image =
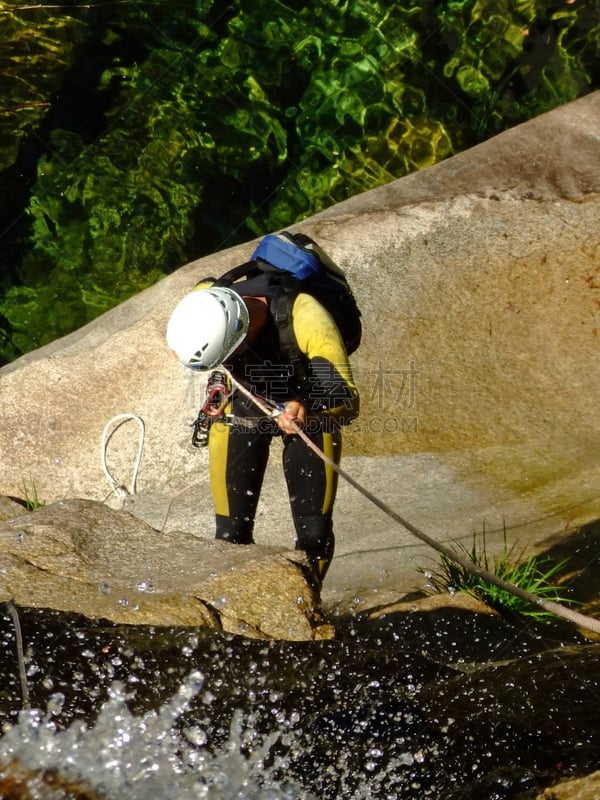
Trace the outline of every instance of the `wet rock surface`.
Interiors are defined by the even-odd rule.
[[[158,596],[168,588],[194,586],[200,570],[189,567],[190,556],[211,543],[166,537],[177,544],[178,555],[165,556],[163,538],[135,518],[89,501],[66,501],[16,518],[0,527],[4,565],[8,555],[33,572],[12,574],[23,592],[18,610],[25,664],[27,701],[57,732],[85,721],[90,737],[115,686],[123,687],[131,714],[139,716],[164,707],[193,670],[202,675],[203,689],[177,726],[203,730],[202,739],[210,753],[227,748],[233,719],[241,713],[251,722],[253,739],[277,734],[266,762],[283,765],[269,774],[280,782],[292,780],[324,800],[359,796],[367,785],[372,796],[414,800],[415,786],[423,796],[446,800],[478,800],[492,798],[563,800],[572,788],[582,800],[595,797],[599,718],[589,710],[600,689],[600,648],[571,625],[504,617],[466,595],[407,595],[393,603],[365,608],[330,608],[319,621],[337,632],[331,641],[289,641],[228,633],[199,619],[174,626],[161,616],[169,604],[186,609],[177,590],[142,623],[136,611],[113,601],[132,588],[132,576],[152,578]],[[5,768],[3,779],[15,798],[103,797],[102,791],[81,772],[26,769],[15,763]],[[14,619],[4,603],[0,620],[1,727],[16,725],[24,700]],[[588,600],[598,585],[597,526],[589,525],[570,538],[554,542],[555,555],[572,559],[572,579]],[[54,570],[66,581],[70,612],[28,607],[24,597],[40,597]],[[110,613],[72,613],[82,597],[82,585]],[[107,575],[119,591],[108,598],[96,588]],[[282,556],[267,549],[265,559],[277,561]],[[227,561],[219,554],[220,571]]]
[[[597,800],[600,796],[600,772],[596,772],[587,777],[576,779],[567,779],[544,790],[541,794],[537,796],[536,800]]]
[[[33,770],[18,762],[12,762],[0,767],[0,796],[5,800],[101,800],[101,796],[94,791],[79,782],[70,780],[54,771],[41,771]]]
[[[204,626],[257,638],[308,639],[330,637],[333,631],[323,624],[316,608],[317,597],[308,577],[308,568],[301,555],[278,548],[240,547],[224,542],[208,541],[179,531],[163,535],[125,511],[113,510],[104,504],[89,500],[64,500],[0,524],[0,555],[3,567],[0,577],[0,601],[13,601],[17,606],[53,609],[82,613],[91,618],[135,625],[177,625]]]

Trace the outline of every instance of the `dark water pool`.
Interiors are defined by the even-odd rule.
[[[600,691],[600,645],[586,643],[571,629],[528,626],[464,614],[389,618],[377,624],[338,618],[339,640],[313,643],[258,641],[203,630],[126,627],[91,622],[78,616],[21,609],[30,709],[23,709],[12,619],[6,612],[1,619],[0,761],[16,756],[32,767],[51,767],[86,781],[105,797],[242,798],[380,798],[454,800],[487,800],[530,797],[534,791],[568,774],[587,774],[600,766],[600,716],[594,713]]]

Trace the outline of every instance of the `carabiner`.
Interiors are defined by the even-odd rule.
[[[205,414],[210,417],[218,417],[222,415],[229,399],[229,393],[226,384],[224,375],[221,372],[217,371],[212,373],[207,383],[205,395],[205,401],[202,409]]]
[[[283,413],[285,412],[285,408],[283,404],[279,402],[274,403],[275,407],[268,415],[270,419],[275,419]]]

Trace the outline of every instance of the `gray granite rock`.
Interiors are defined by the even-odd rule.
[[[539,545],[545,537],[600,518],[600,425],[596,405],[600,390],[600,270],[598,247],[600,224],[600,92],[596,92],[504,133],[442,163],[341,203],[297,226],[316,238],[347,271],[364,314],[364,342],[352,359],[362,399],[362,415],[345,436],[345,468],[431,536],[446,539],[468,537],[485,526],[489,540],[501,543],[506,529],[510,540]],[[44,502],[79,496],[126,508],[165,534],[182,529],[209,540],[214,535],[205,451],[190,447],[190,424],[200,402],[201,380],[178,365],[167,350],[163,333],[172,308],[202,275],[217,273],[249,256],[253,242],[195,261],[71,335],[27,355],[0,371],[1,452],[0,493],[18,496],[24,483],[34,486]],[[342,480],[336,512],[337,551],[323,594],[332,602],[411,590],[419,579],[417,569],[432,554]],[[256,539],[260,545],[292,548],[293,537],[276,448],[259,510]],[[145,422],[144,447],[137,482],[132,487],[139,429],[136,420],[109,422],[120,413],[136,414]],[[102,466],[102,434],[108,424],[111,433],[105,452],[112,483]],[[114,493],[120,483],[130,492]]]
[[[316,596],[305,576],[306,566],[299,554],[277,548],[236,546],[228,543],[204,540],[180,531],[163,535],[129,513],[89,499],[63,500],[0,524],[0,602],[12,601],[18,606],[69,611],[122,624],[205,626],[250,637],[305,641],[333,635],[316,610]]]

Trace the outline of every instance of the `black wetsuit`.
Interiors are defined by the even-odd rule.
[[[210,479],[216,515],[216,537],[236,543],[247,544],[252,542],[256,511],[272,441],[276,437],[283,437],[283,465],[296,534],[296,547],[304,551],[322,578],[333,555],[334,543],[332,516],[337,487],[337,473],[314,453],[299,436],[283,434],[274,420],[264,416],[250,399],[234,389],[225,413],[231,415],[228,423],[217,421],[211,425],[209,440]],[[309,410],[304,432],[337,464],[341,457],[341,427],[358,415],[359,399],[342,339],[330,314],[310,295],[302,293],[296,297],[292,310],[293,329],[298,348],[304,359],[305,370],[294,369],[279,347],[277,329],[271,313],[255,341],[226,365],[235,379],[256,395],[272,403],[300,400]]]

